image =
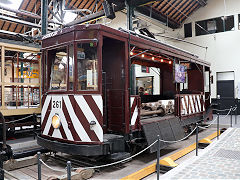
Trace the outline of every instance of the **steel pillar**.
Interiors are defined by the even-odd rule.
[[[136,95],[136,82],[135,65],[133,64],[131,64],[131,59],[130,62],[130,94],[132,95]],[[126,1],[127,13],[127,26],[128,30],[132,30],[133,29],[132,24],[132,20],[134,9],[132,5],[132,0],[128,0]],[[130,42],[129,44],[129,54],[130,52]],[[130,54],[129,57],[130,59]],[[130,34],[129,35],[130,37]]]
[[[48,25],[47,21],[48,17],[48,0],[41,0],[41,31],[42,35],[48,34],[47,33],[47,29]]]

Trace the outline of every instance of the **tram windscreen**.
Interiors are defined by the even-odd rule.
[[[52,60],[51,73],[50,89],[53,90],[66,90],[67,86],[67,49],[66,47],[59,49],[50,51],[49,54],[51,58],[50,60]],[[54,53],[55,55],[55,56],[53,55]]]
[[[98,68],[97,51],[97,47],[92,43],[78,43],[77,46],[77,53],[78,79],[77,90],[83,91],[86,90],[98,90]]]

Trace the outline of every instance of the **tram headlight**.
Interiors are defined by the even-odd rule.
[[[61,125],[61,121],[60,118],[58,114],[55,114],[52,118],[52,125],[54,129],[58,129]]]

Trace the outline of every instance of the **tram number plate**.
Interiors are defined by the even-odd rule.
[[[62,99],[57,99],[59,100],[53,99],[52,102],[52,109],[62,109]]]

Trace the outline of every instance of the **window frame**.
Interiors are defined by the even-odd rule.
[[[193,37],[193,33],[192,22],[184,24],[184,37],[186,38]],[[185,34],[187,33],[186,30],[188,27],[189,26],[190,26],[189,29],[190,27],[189,32],[191,32],[190,35]]]
[[[75,62],[75,94],[101,94],[102,88],[102,82],[101,84],[102,78],[101,74],[102,72],[102,67],[101,69],[102,63],[102,49],[101,44],[102,44],[100,40],[98,39],[97,41],[94,39],[82,39],[84,40],[79,40],[75,41],[75,45],[74,47],[75,53],[74,51],[75,58],[74,62]],[[97,52],[97,69],[98,73],[97,75],[98,79],[97,81],[98,89],[96,90],[79,90],[77,89],[78,79],[78,73],[77,56],[77,44],[80,43],[90,43],[92,42],[97,42],[97,47],[96,46]]]
[[[75,57],[76,59],[75,54],[75,43],[71,42],[73,43],[70,43],[66,46],[68,46],[68,51],[67,49],[68,54],[67,58],[68,60],[68,64],[67,62],[68,67],[67,80],[67,91],[74,92],[75,90],[75,81],[76,83],[75,78],[75,65],[76,67],[75,61]],[[73,47],[73,55],[72,53],[73,57],[73,65],[72,69],[73,79],[73,89],[70,89],[70,75],[69,77],[70,73],[70,69],[68,68],[70,68],[69,64],[70,60],[69,56],[70,58],[70,48],[71,44]]]
[[[56,45],[49,48],[44,48],[45,56],[46,60],[45,61],[46,64],[43,65],[46,66],[41,68],[45,68],[45,82],[46,84],[45,95],[48,94],[102,94],[102,48],[102,36],[99,36],[98,39],[87,39],[75,40],[64,43],[63,43],[60,45]],[[98,73],[99,71],[98,78],[98,90],[94,91],[77,91],[76,83],[77,81],[77,64],[76,66],[77,60],[77,43],[88,43],[91,42],[97,42],[97,48],[98,68]],[[49,73],[49,68],[50,63],[48,60],[48,51],[64,47],[64,46],[68,48],[72,43],[74,46],[74,62],[75,66],[73,67],[74,75],[73,80],[74,78],[74,85],[73,90],[69,90],[68,85],[69,87],[69,69],[68,67],[67,80],[67,90],[54,90],[56,91],[50,90],[50,78],[51,68]],[[69,57],[69,52],[67,49],[68,55],[68,59]]]
[[[233,15],[228,15],[230,16],[225,16],[230,19],[231,18],[232,18],[233,24],[233,28],[230,30],[226,30],[226,20],[222,18],[224,18],[224,16],[222,16],[211,18],[208,19],[195,21],[195,36],[198,36],[207,35],[221,33],[235,31],[236,28],[234,23],[235,21],[235,16]],[[208,30],[208,22],[209,22],[212,21],[216,23],[216,27],[215,31],[217,32],[210,32],[215,30]],[[206,31],[202,30],[197,24],[201,25],[205,30],[206,28]],[[218,20],[221,19],[221,25]],[[208,31],[209,33],[205,32]]]
[[[53,48],[50,48],[46,50],[46,60],[47,62],[45,66],[46,66],[48,70],[47,69],[46,75],[47,73],[47,87],[46,91],[50,93],[65,93],[69,91],[69,82],[68,84],[69,80],[69,47],[70,43],[65,44],[60,46],[57,46]],[[67,86],[66,89],[56,90],[54,90],[50,89],[51,77],[52,69],[50,65],[50,60],[49,62],[48,57],[49,51],[55,50],[63,48],[66,47],[67,51],[67,62],[68,60],[67,65],[66,82]]]

